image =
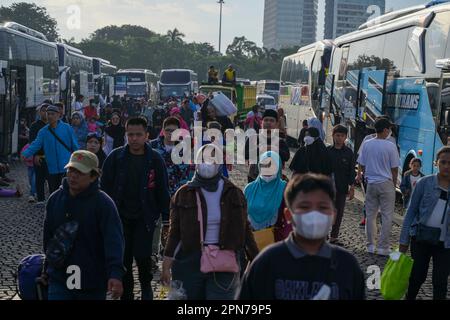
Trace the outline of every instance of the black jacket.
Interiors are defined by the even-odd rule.
[[[37,120],[31,125],[29,133],[29,143],[31,144],[37,137],[38,133],[41,129],[47,125],[46,123],[41,120]],[[44,155],[44,152],[42,148],[40,151],[39,151],[34,155]]]
[[[44,225],[44,233],[43,246],[45,251],[57,228],[66,222],[66,213],[72,214],[75,220],[79,222],[79,229],[67,265],[76,265],[80,267],[81,273],[81,288],[85,290],[90,289],[106,289],[108,279],[115,279],[122,280],[124,273],[123,261],[124,249],[124,242],[122,226],[115,204],[107,194],[99,190],[98,181],[90,185],[88,189],[74,197],[70,196],[68,182],[64,179],[62,185],[57,191],[50,196],[47,204]],[[48,267],[49,280],[65,284],[68,276],[65,269],[54,269]]]
[[[349,186],[353,185],[355,181],[355,157],[353,151],[345,145],[342,149],[337,149],[332,146],[328,146],[328,150],[332,165],[332,170],[335,184],[337,192],[347,194]]]
[[[160,215],[164,223],[168,223],[169,219],[170,194],[168,184],[168,176],[165,162],[158,152],[153,150],[149,144],[145,144],[145,148],[146,164],[142,173],[142,178],[140,187],[139,187],[144,217],[147,229],[153,228]],[[128,158],[130,154],[128,145],[115,149],[106,159],[103,166],[101,182],[101,187],[115,202],[120,209],[122,201],[127,201],[123,197],[126,183]]]
[[[290,165],[290,170],[295,174],[297,173],[302,174],[309,173],[323,174],[331,177],[332,171],[332,165],[331,160],[328,153],[327,148],[321,139],[317,139],[313,144],[299,148],[295,154],[293,159]]]

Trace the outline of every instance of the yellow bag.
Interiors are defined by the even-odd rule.
[[[258,247],[260,251],[269,245],[274,243],[275,241],[274,233],[274,229],[275,228],[272,227],[268,228],[256,231],[253,232],[254,238]]]

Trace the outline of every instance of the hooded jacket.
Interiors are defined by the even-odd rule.
[[[70,195],[68,182],[65,178],[62,184],[58,190],[50,196],[47,204],[44,225],[44,252],[58,227],[67,222],[65,213],[71,213],[79,223],[79,227],[72,251],[67,261],[67,266],[76,265],[80,267],[81,273],[81,286],[82,290],[97,289],[106,289],[108,280],[113,279],[122,280],[124,273],[123,261],[124,249],[124,242],[122,226],[115,204],[107,194],[99,190],[98,181],[94,182],[84,191],[74,197]],[[49,266],[48,271],[50,282],[54,281],[65,284],[68,276],[65,269],[53,269]]]

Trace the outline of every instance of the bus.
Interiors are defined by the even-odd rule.
[[[264,94],[272,96],[275,100],[277,103],[279,98],[280,83],[279,81],[269,80],[262,80],[257,82],[257,94],[260,95],[264,95]]]
[[[126,95],[132,98],[144,98],[152,100],[153,103],[156,103],[158,97],[157,90],[158,77],[155,73],[150,70],[146,69],[121,69],[116,73],[115,78],[115,95],[122,96]]]
[[[35,107],[43,103],[45,99],[57,100],[59,96],[58,51],[56,45],[48,42],[43,34],[14,22],[8,22],[0,26],[0,155],[7,156],[18,152],[19,117],[27,118],[29,122],[34,120]]]
[[[77,97],[77,96],[82,95],[84,96],[83,105],[87,105],[90,99],[93,99],[95,95],[94,68],[93,58],[84,55],[82,51],[69,45],[61,43],[57,43],[59,64],[59,68],[61,83],[61,88],[60,99],[66,107],[66,114],[72,115],[72,105]]]
[[[279,95],[278,106],[285,111],[288,141],[297,141],[302,127],[302,121],[312,117],[318,117],[323,123],[325,119],[323,114],[322,103],[322,94],[325,84],[326,75],[329,69],[330,60],[334,45],[331,40],[323,40],[301,48],[296,53],[286,57],[283,60],[280,78],[280,91]]]
[[[180,98],[187,96],[192,96],[198,92],[198,78],[197,74],[193,71],[188,69],[161,69],[160,79],[158,87],[161,101],[164,101],[171,97]]]
[[[117,71],[117,67],[113,65],[108,61],[101,58],[93,58],[93,66],[95,86],[95,96],[98,97],[101,95],[105,100],[110,100],[114,94],[114,76]]]
[[[332,56],[331,71],[326,80],[325,92],[327,104],[333,124],[340,123],[348,127],[350,144],[357,153],[362,141],[367,134],[374,132],[373,125],[377,116],[388,115],[396,127],[393,133],[396,137],[401,160],[399,176],[408,169],[410,160],[414,157],[421,158],[423,163],[423,174],[430,174],[436,171],[433,161],[438,150],[447,143],[450,131],[450,101],[449,97],[450,85],[449,59],[450,55],[450,3],[439,4],[435,2],[390,13],[363,25],[356,31],[335,39],[335,48]]]

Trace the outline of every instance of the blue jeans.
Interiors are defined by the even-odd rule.
[[[34,167],[28,167],[28,180],[30,187],[30,194],[31,196],[35,196],[36,194],[36,178],[35,171]]]
[[[239,273],[235,274],[231,273],[218,272],[205,274],[200,271],[200,264],[201,252],[198,252],[186,255],[181,252],[177,255],[172,267],[172,272],[173,280],[181,281],[186,292],[188,300],[233,300],[240,281],[240,277]]]
[[[84,290],[69,290],[66,285],[58,282],[51,282],[50,280],[48,291],[48,300],[106,300],[106,290],[102,289]]]

